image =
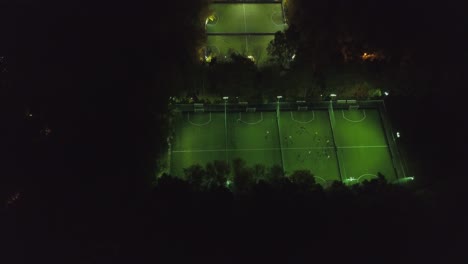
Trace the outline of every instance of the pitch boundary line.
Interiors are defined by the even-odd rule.
[[[187,121],[191,124],[197,126],[204,126],[209,124],[210,122],[211,124],[212,119],[211,112],[209,112],[209,120],[207,122],[200,124],[194,123],[191,121],[190,120],[190,114],[188,111],[187,116]]]
[[[359,120],[352,120],[346,117],[345,116],[344,110],[342,110],[342,114],[343,118],[344,119],[350,122],[355,122],[353,123],[361,122],[366,119],[366,113],[364,108],[363,111],[362,109],[364,115],[363,118],[362,118]]]
[[[259,120],[256,122],[250,123],[252,122],[247,122],[243,121],[241,116],[241,112],[239,112],[239,119],[236,120],[239,122],[241,122],[249,125],[253,125],[258,124],[262,122],[263,122],[263,116],[262,112],[260,112],[260,116],[261,116],[260,120]]]
[[[310,147],[308,148],[262,148],[242,149],[223,149],[203,150],[175,150],[171,152],[175,153],[179,153],[206,152],[211,152],[228,151],[232,152],[235,151],[258,151],[277,150],[281,150],[279,149],[288,150],[302,150],[321,149],[333,149],[333,147]]]
[[[386,145],[376,145],[372,146],[340,146],[342,147],[337,146],[338,149],[344,149],[361,148],[388,148],[388,146]]]
[[[291,119],[296,122],[300,123],[305,124],[309,123],[315,120],[315,114],[313,110],[312,111],[313,116],[311,120],[305,121],[299,121],[294,118],[292,110],[290,113],[291,113]]]

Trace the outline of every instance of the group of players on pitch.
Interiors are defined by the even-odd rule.
[[[315,142],[316,147],[320,147],[321,144],[321,147],[324,141],[326,145],[327,146],[323,147],[322,151],[318,150],[316,154],[321,157],[325,157],[328,159],[332,158],[331,157],[331,150],[332,144],[330,140],[331,139],[324,138],[323,142],[321,137],[317,131],[316,130],[313,137],[313,141]],[[308,150],[306,154],[303,156],[300,152],[297,156],[297,159],[302,162],[304,162],[308,156],[312,154],[312,150]],[[287,148],[288,147],[294,143],[293,138],[291,135],[284,137],[284,141]],[[300,135],[305,134],[303,133],[310,134],[306,127],[302,126],[300,126],[296,133]],[[266,141],[269,137],[270,132],[268,129],[265,134]]]

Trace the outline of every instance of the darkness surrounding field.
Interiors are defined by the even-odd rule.
[[[290,10],[296,17],[289,22],[299,24],[303,58],[298,56],[298,67],[283,75],[274,67],[261,71],[247,63],[199,66],[199,56],[206,37],[200,14],[206,15],[209,2],[201,0],[159,1],[56,1],[5,0],[0,3],[0,114],[2,121],[0,144],[0,233],[2,248],[1,263],[197,263],[466,263],[467,212],[466,137],[467,133],[465,91],[468,55],[466,49],[467,24],[463,3],[406,1],[371,2],[316,1],[292,0],[299,8]],[[364,44],[392,55],[388,62],[364,64],[377,76],[387,78],[385,84],[397,91],[385,99],[392,123],[402,136],[399,143],[416,178],[410,186],[397,186],[378,181],[350,188],[337,184],[326,190],[304,181],[301,185],[281,178],[251,186],[246,179],[237,179],[251,189],[235,192],[222,187],[205,190],[198,189],[194,178],[189,182],[167,176],[155,180],[171,134],[167,98],[176,95],[188,101],[203,86],[201,74],[216,72],[220,78],[209,87],[216,96],[247,94],[274,101],[279,93],[296,98],[310,92],[318,95],[326,84],[346,87],[344,82],[322,78],[321,70],[332,68],[338,72],[360,67],[361,63],[343,63],[340,49],[345,42],[358,58]],[[193,148],[217,147],[225,143],[214,140],[202,145],[184,141]],[[361,78],[345,72],[350,84]],[[234,71],[244,67],[251,67],[246,71]],[[213,153],[224,158],[226,153]]]

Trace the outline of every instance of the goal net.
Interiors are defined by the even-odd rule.
[[[246,111],[247,112],[256,112],[256,108],[248,108],[247,106]]]
[[[298,111],[308,111],[308,107],[306,106],[298,106]]]
[[[197,113],[204,112],[204,108],[195,108],[194,111],[195,113],[199,112]]]
[[[349,105],[349,108],[347,109],[352,110],[358,110],[359,109],[359,105]]]

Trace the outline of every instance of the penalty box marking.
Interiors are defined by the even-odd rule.
[[[312,113],[312,119],[311,119],[307,121],[299,121],[294,118],[292,110],[290,113],[291,113],[291,119],[296,122],[300,123],[305,124],[309,123],[315,120],[315,114],[313,110],[311,111]]]
[[[197,126],[204,126],[209,124],[210,122],[211,124],[212,119],[211,112],[209,112],[209,120],[207,122],[199,124],[195,123],[191,121],[190,120],[190,115],[188,111],[187,116],[187,121],[191,124]]]
[[[241,122],[249,125],[253,125],[261,123],[263,120],[263,115],[261,111],[260,113],[260,120],[259,120],[255,122],[247,122],[242,120],[241,112],[239,112],[239,119],[236,120],[239,122]]]
[[[354,122],[355,123],[364,121],[366,118],[366,114],[365,109],[362,109],[363,114],[363,118],[362,118],[358,120],[352,120],[346,117],[345,114],[344,110],[342,110],[342,114],[343,118],[344,119],[350,122]]]

